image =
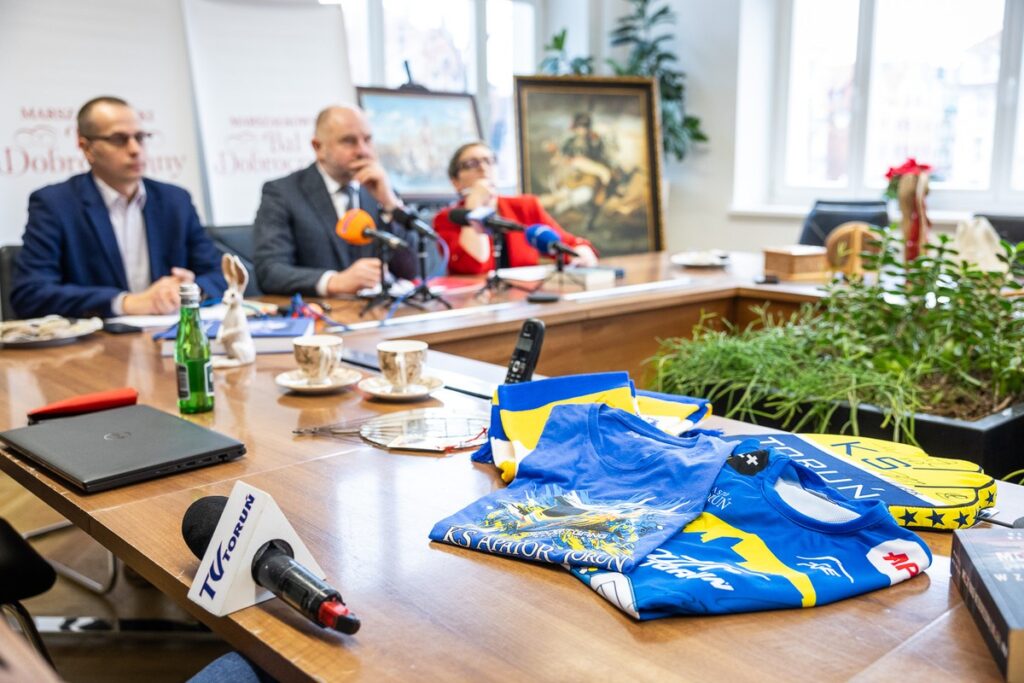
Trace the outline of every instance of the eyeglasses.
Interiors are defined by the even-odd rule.
[[[484,157],[467,159],[459,162],[458,167],[460,171],[476,170],[485,165],[493,168],[497,162],[496,158],[492,156],[493,157]]]
[[[115,133],[105,136],[83,136],[90,141],[104,141],[116,147],[124,147],[128,144],[129,140],[134,139],[140,146],[145,144],[145,141],[153,136],[153,133],[141,131],[130,135],[123,133]]]

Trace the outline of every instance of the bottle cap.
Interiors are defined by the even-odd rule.
[[[192,283],[182,283],[179,289],[179,293],[182,306],[198,306],[200,296],[198,284]]]

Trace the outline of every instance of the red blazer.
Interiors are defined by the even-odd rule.
[[[534,195],[521,195],[516,197],[499,197],[497,203],[497,213],[502,217],[525,225],[542,224],[549,226],[559,233],[561,240],[570,246],[579,246],[583,245],[593,248],[589,241],[575,236],[567,232],[544,210]],[[493,251],[486,262],[479,262],[459,245],[459,237],[462,227],[453,223],[449,218],[449,213],[452,208],[462,207],[465,202],[461,201],[438,212],[434,219],[434,228],[450,247],[449,272],[453,274],[474,274],[485,273],[495,268]],[[539,253],[527,243],[524,232],[511,232],[506,234],[505,242],[509,265],[513,267],[535,265],[539,262]]]

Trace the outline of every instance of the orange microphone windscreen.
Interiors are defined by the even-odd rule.
[[[348,209],[336,223],[336,234],[345,241],[351,244],[359,246],[371,243],[372,238],[364,234],[366,230],[375,228],[376,224],[369,213],[361,209]]]

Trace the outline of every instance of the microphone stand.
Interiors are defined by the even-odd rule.
[[[499,293],[509,289],[515,289],[526,292],[531,292],[535,290],[514,283],[501,277],[498,272],[501,266],[501,262],[505,247],[506,231],[495,229],[492,237],[493,253],[495,268],[489,272],[487,280],[484,286],[476,292],[475,297],[481,297],[489,293]]]
[[[392,251],[388,245],[384,242],[379,242],[379,257],[382,263],[380,283],[380,291],[369,299],[360,313],[360,317],[362,317],[375,308],[382,306],[387,307],[391,305],[396,299],[390,292],[390,284],[387,278],[387,267],[393,255]]]
[[[548,274],[533,291],[537,291],[543,288],[549,281],[556,280],[558,284],[558,290],[562,291],[567,280],[570,283],[585,289],[585,280],[575,273],[565,272],[565,266],[568,259],[568,254],[557,252],[554,257],[555,265],[555,270]]]
[[[418,250],[417,254],[420,282],[410,293],[405,300],[411,304],[425,304],[433,301],[437,301],[444,305],[448,310],[452,309],[452,304],[446,300],[443,296],[431,291],[428,283],[427,260],[427,247],[428,239],[420,234],[418,241]]]

